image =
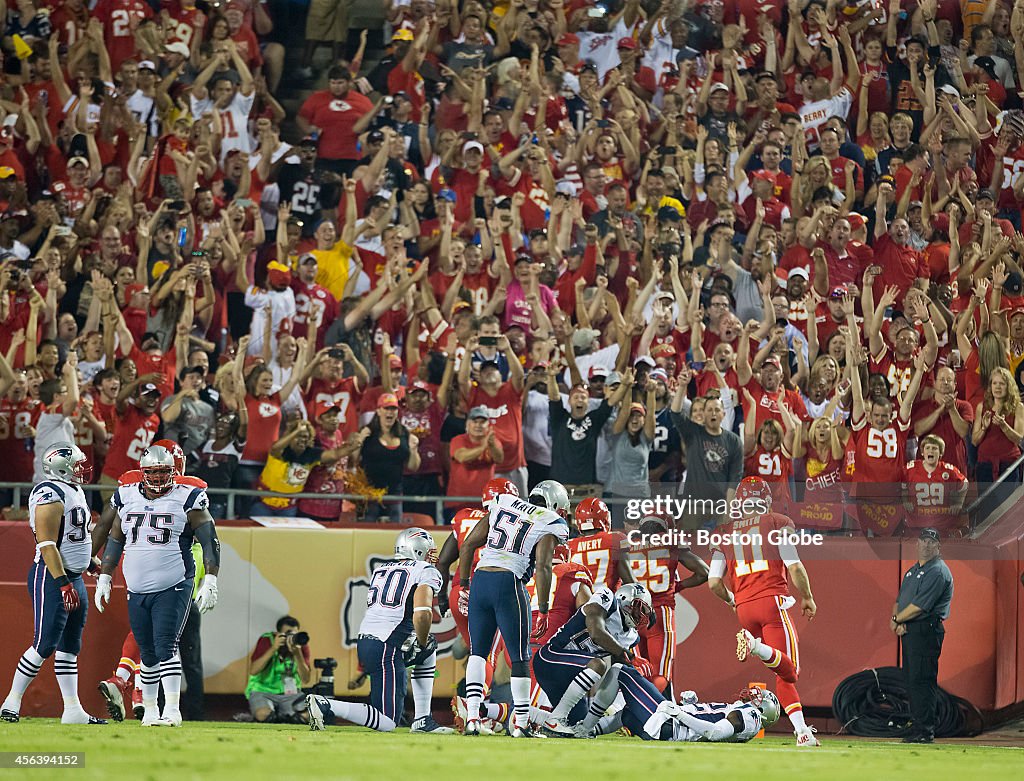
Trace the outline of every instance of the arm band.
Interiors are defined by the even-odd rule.
[[[37,544],[36,548],[40,551],[45,547],[52,546],[56,547],[56,542],[52,540],[45,540]]]
[[[104,566],[116,567],[121,558],[125,544],[125,540],[118,540],[112,537],[108,537],[105,548],[102,562]]]
[[[791,543],[785,542],[780,542],[777,547],[781,558],[786,567],[788,567],[801,562],[795,546]]]
[[[205,560],[218,567],[220,566],[220,545],[219,540],[216,535],[215,524],[211,521],[200,526],[194,530],[194,534],[202,547]]]
[[[414,607],[413,612],[427,612],[432,613],[434,609],[430,606],[420,606],[418,607]]]

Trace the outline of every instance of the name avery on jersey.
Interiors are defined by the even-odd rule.
[[[771,509],[764,499],[733,500],[701,498],[697,499],[689,498],[680,499],[672,496],[659,496],[650,498],[629,500],[626,504],[626,519],[637,521],[649,516],[680,518],[684,516],[704,515],[708,517],[728,516],[733,519],[766,514]]]
[[[672,530],[653,534],[645,534],[636,529],[626,533],[627,542],[632,546],[659,547],[679,547],[708,546],[712,547],[753,546],[764,549],[765,543],[769,546],[786,545],[822,545],[824,538],[823,534],[786,528],[770,530],[765,536],[756,531],[746,532],[718,532],[703,529],[695,531]]]
[[[356,648],[360,625],[367,610],[367,594],[374,569],[393,558],[372,555],[366,561],[366,576],[349,578],[346,583],[345,597],[342,603],[340,619],[342,646],[350,648]],[[438,643],[437,653],[439,657],[450,654],[452,645],[458,634],[454,619],[450,613],[442,619],[435,607],[433,614],[433,624],[431,631]]]

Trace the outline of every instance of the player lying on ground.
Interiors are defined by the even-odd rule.
[[[412,667],[412,686],[415,711],[411,732],[450,734],[455,731],[435,723],[430,710],[436,664],[436,640],[431,633],[434,597],[441,591],[441,575],[434,565],[437,560],[437,547],[431,535],[421,528],[410,528],[401,532],[396,539],[394,559],[383,563],[373,572],[367,596],[367,609],[359,628],[357,652],[362,671],[371,678],[370,704],[352,703],[311,694],[306,697],[311,731],[322,731],[332,716],[383,732],[393,731],[401,718],[406,694],[406,667]],[[403,647],[414,633],[414,642],[403,651]]]

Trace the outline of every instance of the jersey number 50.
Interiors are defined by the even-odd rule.
[[[372,576],[367,595],[367,606],[372,607],[378,604],[384,607],[394,608],[400,606],[403,602],[409,575],[408,571],[404,569],[378,569]]]
[[[506,510],[499,512],[496,518],[488,540],[488,546],[493,549],[509,551],[515,554],[522,555],[528,533],[533,526],[532,522]]]

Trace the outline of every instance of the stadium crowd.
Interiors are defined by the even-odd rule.
[[[300,64],[287,63],[266,1],[25,0],[5,7],[0,142],[0,446],[7,482],[40,480],[39,456],[50,443],[74,436],[111,489],[158,435],[180,442],[192,472],[215,488],[263,489],[261,498],[237,497],[238,514],[376,519],[435,511],[431,503],[377,501],[383,495],[474,497],[495,474],[525,487],[549,477],[567,484],[573,496],[642,497],[666,483],[693,496],[728,497],[744,474],[764,477],[800,527],[893,533],[904,528],[961,529],[963,505],[1015,464],[1023,435],[1024,282],[1021,207],[1024,200],[1024,2],[960,0],[620,0],[388,1],[383,59],[372,65],[365,32],[347,22],[347,2],[312,2]],[[275,95],[304,81],[319,86],[290,118]],[[322,74],[313,70],[318,42],[330,45],[334,58]],[[224,497],[212,494],[215,517],[225,513]],[[338,493],[366,497],[350,507]],[[1019,480],[1011,474],[993,503]]]

